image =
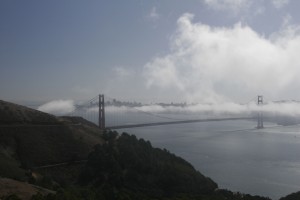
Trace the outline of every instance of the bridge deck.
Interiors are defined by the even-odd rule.
[[[185,120],[164,122],[147,123],[137,124],[129,124],[117,126],[114,126],[106,127],[106,129],[116,129],[133,128],[142,127],[153,126],[166,125],[177,124],[190,123],[205,122],[218,121],[222,121],[239,120],[244,120],[255,119],[252,117],[240,117],[236,118],[223,118],[205,119]]]

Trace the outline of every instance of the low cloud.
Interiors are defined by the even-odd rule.
[[[284,99],[289,98],[299,98],[300,95],[295,92],[299,90],[300,80],[297,75],[300,74],[300,58],[298,54],[300,51],[300,35],[298,26],[286,26],[277,33],[267,37],[256,32],[249,26],[238,23],[231,27],[213,27],[199,22],[194,24],[193,19],[194,15],[187,13],[179,18],[177,22],[177,31],[173,35],[171,39],[171,45],[169,53],[163,56],[156,57],[144,66],[144,74],[148,87],[153,87],[163,90],[168,90],[179,91],[186,100],[194,102],[216,103],[245,100],[258,94],[262,94],[271,100],[280,98]]]
[[[183,104],[180,106],[170,105],[164,106],[157,104],[151,104],[133,107],[131,106],[118,106],[110,105],[105,107],[106,122],[107,126],[114,126],[124,124],[133,124],[157,122],[167,121],[186,120],[207,119],[220,118],[241,117],[245,117],[249,118],[253,117],[257,117],[257,113],[262,111],[266,120],[270,120],[276,123],[287,122],[296,123],[300,118],[300,102],[279,102],[281,103],[270,102],[267,104],[259,106],[253,101],[244,105],[231,102],[216,104]],[[73,116],[81,116],[97,124],[99,107],[95,105],[91,105],[85,107],[81,106],[79,112],[75,112]]]
[[[125,113],[133,113],[156,114],[184,114],[197,116],[197,114],[202,114],[223,115],[237,115],[246,117],[250,117],[254,112],[254,114],[261,111],[268,115],[279,115],[295,117],[300,117],[300,102],[282,102],[280,103],[270,102],[267,104],[261,105],[257,105],[254,101],[247,104],[239,104],[231,102],[227,102],[216,104],[205,104],[201,103],[195,104],[189,104],[182,106],[173,106],[175,105],[164,106],[157,104],[152,104],[135,107],[121,106],[108,106],[105,108],[105,112],[110,114]],[[87,108],[87,112],[98,112],[98,107]]]
[[[75,109],[74,102],[71,100],[54,100],[56,101],[51,101],[42,105],[38,107],[38,110],[44,112],[56,115],[62,115],[67,114],[71,112]]]

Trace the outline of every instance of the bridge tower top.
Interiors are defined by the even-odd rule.
[[[258,95],[257,103],[258,105],[263,104],[263,96],[262,95]]]

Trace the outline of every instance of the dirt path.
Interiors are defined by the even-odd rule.
[[[27,183],[14,180],[6,178],[0,178],[0,198],[4,196],[7,196],[12,194],[16,194],[19,198],[26,200],[30,200],[32,196],[33,195],[39,193],[46,195],[50,193],[54,193],[55,192],[47,189],[32,185]]]

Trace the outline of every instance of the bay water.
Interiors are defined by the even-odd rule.
[[[206,176],[211,178],[218,184],[219,188],[228,189],[235,192],[240,192],[255,195],[267,196],[275,200],[293,192],[300,191],[300,126],[279,126],[273,123],[265,123],[265,129],[256,129],[256,122],[248,120],[232,121],[202,122],[199,123],[180,124],[123,129],[118,132],[127,132],[136,136],[150,141],[154,147],[164,148],[190,162],[196,169]]]

